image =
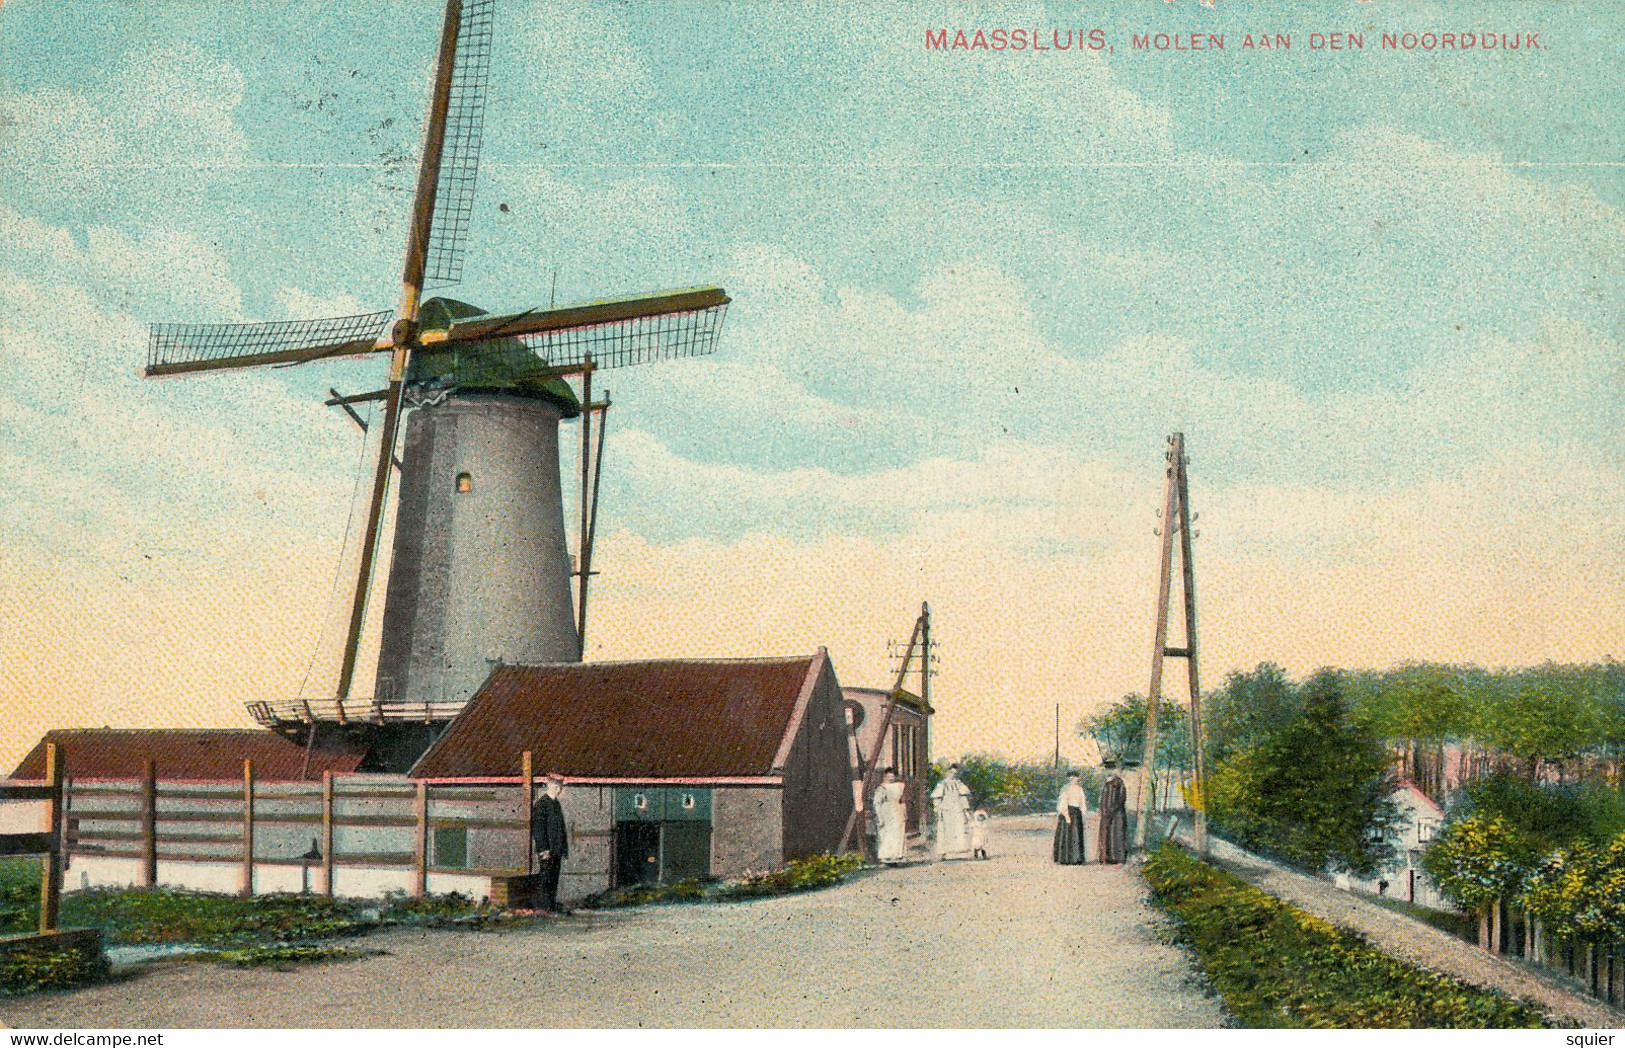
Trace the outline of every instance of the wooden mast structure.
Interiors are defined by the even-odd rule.
[[[1187,664],[1190,694],[1189,716],[1194,818],[1193,840],[1198,854],[1206,853],[1205,783],[1195,601],[1195,583],[1192,547],[1194,515],[1189,511],[1188,466],[1183,433],[1174,433],[1168,441],[1165,497],[1161,543],[1156,619],[1146,717],[1145,748],[1136,802],[1135,848],[1143,849],[1146,845],[1151,796],[1155,789],[1159,707],[1161,703],[1164,658],[1183,658]],[[1174,535],[1179,534],[1185,635],[1185,647],[1169,647],[1168,642]]]
[[[929,711],[930,673],[930,611],[928,603],[923,602],[892,688],[888,692],[873,751],[866,759],[859,753],[859,780],[861,788],[858,798],[862,804],[855,804],[845,826],[837,854],[844,854],[851,845],[862,813],[870,807],[881,770],[879,757],[884,748],[897,703],[903,692],[903,684],[918,651],[921,662],[921,702]],[[867,858],[874,859],[864,834],[857,834],[859,846]]]

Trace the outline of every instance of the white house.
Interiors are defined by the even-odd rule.
[[[1398,807],[1402,817],[1393,837],[1394,857],[1391,863],[1371,879],[1338,877],[1340,886],[1397,899],[1432,909],[1453,910],[1454,906],[1446,899],[1422,869],[1421,860],[1425,848],[1442,827],[1445,816],[1444,809],[1409,781],[1401,781],[1389,797]]]

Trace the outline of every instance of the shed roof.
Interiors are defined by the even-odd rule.
[[[55,742],[67,775],[76,779],[130,779],[142,776],[146,760],[154,761],[158,778],[165,780],[216,780],[241,779],[244,759],[252,760],[257,781],[293,781],[305,778],[320,779],[324,771],[354,772],[366,754],[364,748],[352,745],[341,748],[320,746],[310,751],[307,769],[305,748],[265,730],[174,730],[87,729],[49,731],[14,770],[12,778],[40,780],[45,775],[45,744]]]
[[[793,731],[803,700],[828,658],[820,654],[790,659],[656,661],[499,667],[410,773],[414,779],[505,777],[521,774],[521,753],[532,751],[534,772],[585,778],[719,778],[772,775],[782,742]]]
[[[843,686],[841,690],[843,699],[863,702],[870,705],[883,705],[890,693],[889,689],[849,686]],[[934,709],[928,708],[921,697],[906,690],[898,689],[898,704],[910,708],[921,714],[935,713]]]

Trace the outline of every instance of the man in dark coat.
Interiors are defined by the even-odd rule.
[[[568,833],[560,798],[564,785],[562,777],[550,775],[545,778],[544,794],[535,802],[532,810],[531,827],[532,842],[537,858],[537,871],[540,877],[541,908],[549,912],[557,912],[559,908],[557,894],[562,864],[568,853]]]
[[[1126,788],[1120,776],[1112,775],[1102,787],[1097,845],[1098,862],[1116,864],[1125,862],[1127,850]]]

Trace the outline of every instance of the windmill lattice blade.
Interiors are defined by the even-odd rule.
[[[446,332],[425,331],[421,338],[426,348],[445,343],[464,345],[518,339],[556,368],[575,367],[591,356],[598,367],[616,367],[707,354],[714,350],[730,299],[721,288],[710,287],[504,315],[481,316],[453,323]]]
[[[463,0],[446,120],[443,152],[438,177],[424,278],[425,286],[442,287],[457,283],[461,276],[471,222],[482,139],[493,36],[495,0]]]
[[[392,310],[351,316],[314,320],[227,324],[155,324],[150,327],[148,363],[144,373],[149,377],[285,363],[370,352],[394,315]]]
[[[726,305],[730,301],[725,291],[714,287],[702,287],[628,298],[604,300],[555,308],[527,310],[519,313],[483,315],[453,321],[445,332],[425,331],[422,337],[425,344],[440,341],[483,341],[501,337],[519,337],[662,315],[691,312]]]
[[[572,368],[581,365],[590,357],[597,368],[614,368],[709,354],[715,350],[727,309],[727,301],[716,306],[524,335],[519,339],[553,367]]]

